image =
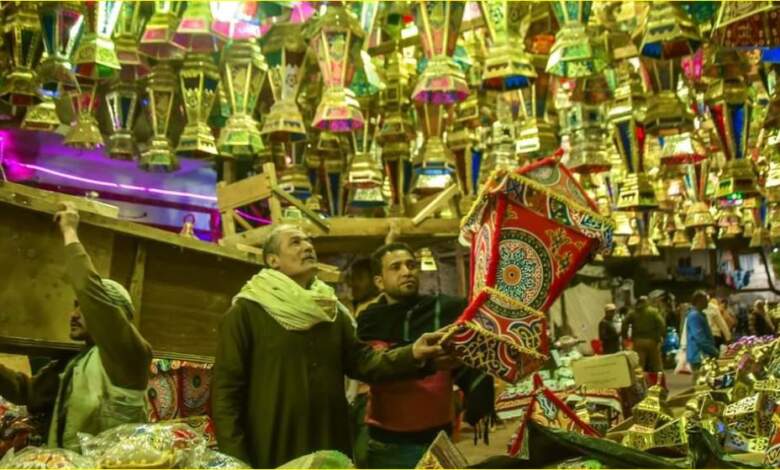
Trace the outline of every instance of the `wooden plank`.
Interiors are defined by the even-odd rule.
[[[250,223],[245,220],[242,216],[235,211],[233,211],[232,214],[234,220],[245,230],[250,230],[254,228]]]
[[[262,173],[233,183],[217,186],[217,205],[220,210],[225,210],[238,208],[268,198],[271,194],[271,185],[266,174]]]
[[[270,195],[269,204],[270,214],[272,223],[276,224],[281,222],[283,217],[282,218],[281,202],[272,194]],[[277,187],[278,183],[276,175],[275,165],[272,163],[265,163],[262,167],[263,172],[266,176],[268,180],[269,188]]]
[[[416,226],[421,224],[425,220],[433,215],[447,205],[452,198],[460,192],[457,184],[453,184],[443,190],[424,208],[412,219],[412,223]]]
[[[20,184],[15,183],[5,182],[0,185],[3,191],[8,191],[13,199],[20,205],[25,205],[31,203],[31,199],[35,199],[38,206],[46,207],[48,212],[53,214],[59,210],[60,203],[65,202],[69,202],[73,204],[78,211],[94,214],[113,219],[117,219],[119,214],[119,208],[98,200],[41,190]]]
[[[134,307],[136,311],[133,320],[137,327],[139,327],[142,312],[140,308],[142,306],[143,294],[143,288],[145,276],[146,264],[146,249],[144,244],[139,244],[136,251],[134,263],[130,281],[128,286],[128,290]]]

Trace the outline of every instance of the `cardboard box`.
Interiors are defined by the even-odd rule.
[[[597,389],[610,388],[623,388],[633,385],[635,379],[634,368],[637,361],[633,361],[631,356],[634,352],[620,352],[614,354],[585,357],[572,362],[572,367],[575,383],[579,386],[584,386]]]

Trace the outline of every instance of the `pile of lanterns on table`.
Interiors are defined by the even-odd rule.
[[[457,184],[462,208],[470,206],[487,176],[499,167],[514,167],[557,152],[616,225],[614,257],[656,256],[662,247],[714,249],[716,239],[748,238],[752,247],[780,241],[780,97],[776,88],[780,56],[780,7],[772,2],[648,2],[588,1],[518,2],[488,0],[473,2],[419,1],[371,2],[195,2],[173,1],[30,2],[2,1],[2,73],[0,77],[0,125],[50,131],[66,127],[64,145],[89,149],[105,145],[111,158],[136,159],[148,171],[176,171],[178,156],[226,161],[276,162],[281,184],[314,209],[331,216],[360,213],[399,215],[409,212],[410,203]],[[438,216],[458,217],[447,208]]]

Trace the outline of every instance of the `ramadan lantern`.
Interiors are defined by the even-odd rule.
[[[208,2],[200,1],[193,1],[188,2],[178,26],[172,42],[184,50],[191,53],[206,54],[211,54],[217,52],[221,42],[218,36],[213,33],[211,28],[212,24],[211,6]]]
[[[145,29],[146,20],[141,11],[141,2],[137,0],[124,0],[121,6],[115,30],[114,40],[118,61],[121,67],[120,78],[126,81],[135,81],[148,73],[148,68],[141,57],[138,43]]]
[[[56,105],[51,97],[43,97],[41,103],[27,107],[24,118],[21,123],[20,128],[24,129],[53,132],[61,125],[59,118],[56,111]]]
[[[84,27],[84,5],[79,2],[45,2],[40,6],[39,13],[41,25],[41,33],[45,54],[37,70],[42,92],[46,95],[57,98],[61,90],[67,93],[78,89],[78,83],[72,69],[71,58],[81,38]]]
[[[64,144],[73,148],[86,149],[92,149],[103,146],[104,142],[101,134],[95,114],[99,102],[97,93],[99,85],[95,82],[82,81],[80,84],[80,91],[71,92],[69,95],[76,118],[64,140]]]
[[[108,155],[112,158],[124,160],[131,160],[136,154],[136,149],[133,131],[138,111],[139,91],[136,83],[120,80],[116,80],[109,88],[105,95],[105,101],[108,112],[111,131],[108,141],[107,150]]]
[[[226,125],[221,131],[217,145],[220,155],[238,158],[256,156],[264,146],[257,121],[252,117],[262,88],[267,68],[265,61],[257,44],[250,41],[233,41],[223,50],[222,65],[222,78],[223,90],[227,93],[231,113]]]
[[[549,109],[553,77],[545,72],[539,71],[537,77],[531,86],[519,92],[520,106],[519,113],[520,119],[517,120],[517,151],[520,156],[535,159],[551,155],[559,146],[557,127]]]
[[[165,61],[181,59],[184,54],[184,48],[179,44],[174,41],[179,21],[177,9],[179,4],[177,1],[157,0],[153,3],[155,3],[154,13],[146,24],[144,31],[139,43],[139,49],[140,53],[157,60]]]
[[[505,0],[481,0],[479,4],[492,42],[489,47],[482,76],[483,88],[506,91],[526,87],[532,83],[536,76],[536,71],[531,61],[531,57],[525,50],[524,40],[530,24],[532,5],[526,2],[516,2]]]
[[[697,26],[683,8],[682,3],[667,1],[658,1],[650,4],[643,23],[637,32],[640,39],[639,52],[643,57],[663,60],[676,59],[693,54],[703,42]]]
[[[219,71],[209,54],[188,53],[179,73],[179,78],[184,105],[187,118],[187,123],[180,137],[178,146],[176,150],[177,154],[188,154],[195,157],[209,157],[217,155],[215,140],[207,121],[216,98],[219,79]]]
[[[561,26],[555,37],[555,41],[549,53],[546,71],[552,75],[569,78],[581,78],[598,74],[606,68],[608,61],[606,34],[596,35],[589,33],[586,26],[590,16],[593,2],[589,0],[563,0],[551,3],[553,13]]]
[[[38,78],[35,67],[40,55],[41,27],[38,15],[38,2],[8,1],[2,3],[3,31],[3,45],[7,59],[7,69],[3,71],[2,80],[0,80],[0,98],[12,106],[25,107],[41,102],[38,93]]]
[[[117,75],[121,67],[114,42],[112,38],[122,7],[122,1],[112,0],[91,2],[87,4],[87,29],[75,54],[74,62],[76,76],[100,81],[109,79]]]
[[[413,162],[415,176],[412,191],[420,196],[429,195],[441,191],[453,183],[453,175],[455,171],[454,159],[452,153],[443,140],[443,131],[448,126],[449,116],[447,106],[425,103],[417,107],[418,119],[423,125],[424,142]]]
[[[173,151],[168,134],[177,86],[175,74],[171,65],[165,62],[161,62],[153,67],[148,79],[148,83],[146,87],[148,95],[148,103],[146,107],[152,130],[152,137],[147,149],[142,153],[139,163],[141,168],[147,171],[159,171],[168,172],[177,170],[179,166],[178,161]]]

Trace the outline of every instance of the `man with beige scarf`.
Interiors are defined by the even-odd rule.
[[[235,298],[220,327],[212,392],[213,414],[219,448],[224,452],[246,461],[256,468],[273,468],[302,455],[319,450],[338,450],[350,456],[348,409],[344,391],[344,375],[369,383],[403,377],[422,376],[431,372],[427,361],[445,354],[438,344],[441,334],[427,333],[412,345],[385,352],[377,352],[357,339],[348,311],[337,301],[334,289],[316,278],[317,257],[309,237],[295,226],[282,225],[272,230],[263,247],[264,261],[268,267],[250,279]]]

